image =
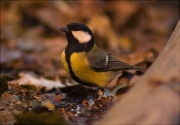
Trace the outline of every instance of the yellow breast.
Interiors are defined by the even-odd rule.
[[[83,52],[79,52],[81,53],[74,53],[71,55],[70,60],[72,68],[73,71],[78,78],[85,82],[92,83],[93,83],[99,86],[104,86],[108,83],[110,82],[110,81],[114,76],[115,75],[114,72],[97,72],[93,70],[92,69],[89,65],[88,61],[85,55],[87,53]]]
[[[61,60],[63,68],[64,68],[69,75],[70,75],[69,72],[68,65],[65,59],[65,51],[63,51],[61,55]]]

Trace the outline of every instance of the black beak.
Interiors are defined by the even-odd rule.
[[[61,27],[60,30],[66,33],[67,32],[69,32],[68,28],[66,27]]]

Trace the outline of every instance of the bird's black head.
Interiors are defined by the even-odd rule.
[[[93,41],[93,34],[91,30],[85,25],[81,23],[71,23],[69,24],[65,27],[60,28],[60,30],[66,33],[66,37],[67,37],[69,43],[76,42],[81,43],[79,44],[84,44],[89,42],[92,41]]]

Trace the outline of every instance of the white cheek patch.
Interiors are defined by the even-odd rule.
[[[91,34],[90,36],[87,32],[79,31],[72,31],[73,36],[81,43],[86,43],[90,41],[91,39]]]

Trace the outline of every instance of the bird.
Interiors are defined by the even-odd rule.
[[[74,80],[80,84],[87,86],[94,87],[104,87],[120,72],[122,72],[128,70],[134,70],[141,71],[146,69],[144,68],[130,65],[123,62],[119,60],[114,56],[106,52],[98,47],[95,42],[94,39],[93,33],[85,24],[77,22],[72,22],[67,25],[60,28],[61,31],[65,32],[65,33],[68,43],[66,47],[61,54],[61,60],[63,67],[66,71],[71,77]]]

